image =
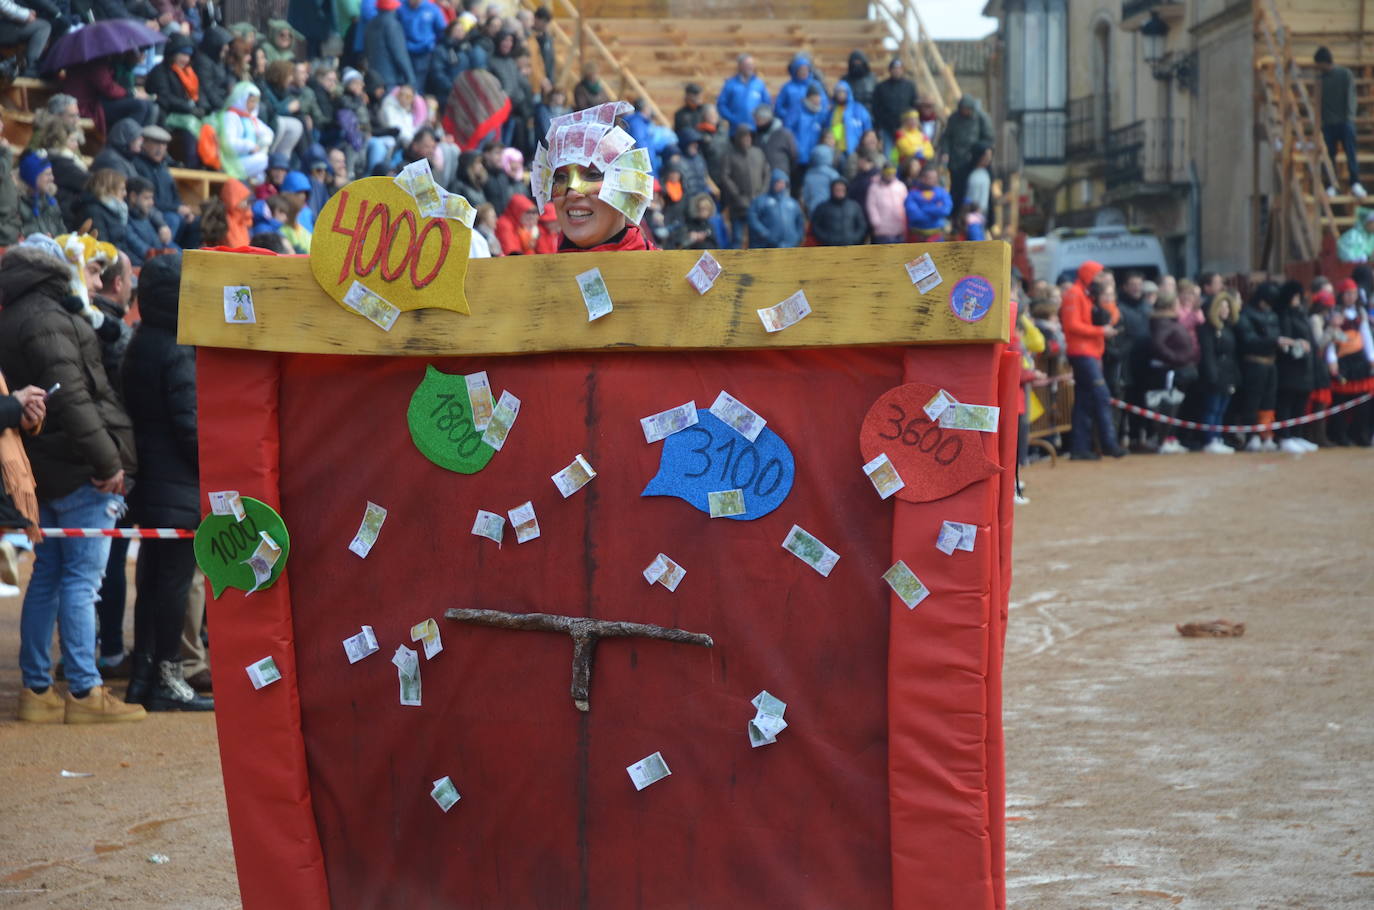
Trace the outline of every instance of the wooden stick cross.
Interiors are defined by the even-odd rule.
[[[714,643],[709,635],[649,624],[536,613],[519,614],[483,609],[451,608],[445,612],[445,619],[505,629],[562,632],[571,636],[574,645],[571,692],[576,708],[584,712],[589,711],[589,689],[592,665],[597,642],[603,637],[642,637],[712,647]]]

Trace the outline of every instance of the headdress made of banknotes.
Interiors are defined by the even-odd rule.
[[[534,155],[530,172],[531,188],[538,207],[542,211],[551,198],[554,172],[560,167],[574,165],[598,168],[604,177],[598,198],[626,216],[630,223],[639,223],[652,197],[653,178],[647,150],[634,147],[635,140],[622,128],[614,124],[617,118],[634,111],[628,102],[619,101],[602,104],[554,118]]]

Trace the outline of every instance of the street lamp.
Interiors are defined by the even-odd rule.
[[[1143,54],[1145,63],[1153,68],[1162,60],[1165,54],[1165,43],[1170,29],[1167,23],[1159,16],[1157,11],[1152,11],[1149,20],[1139,29],[1143,39]]]

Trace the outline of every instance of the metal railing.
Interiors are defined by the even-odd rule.
[[[1089,156],[1100,154],[1104,147],[1109,119],[1107,99],[1098,94],[1069,100],[1066,110],[1066,129],[1065,150],[1068,157]]]
[[[1187,183],[1187,146],[1186,121],[1181,118],[1149,118],[1110,131],[1106,134],[1103,152],[1107,164],[1104,180],[1108,190],[1129,186],[1153,186]]]
[[[1026,165],[1063,163],[1066,155],[1066,112],[1062,107],[1049,109],[1013,111],[1009,116],[1019,119],[1019,134],[1021,157]]]

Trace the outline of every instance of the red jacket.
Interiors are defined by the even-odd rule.
[[[1092,324],[1092,302],[1089,292],[1090,285],[1104,268],[1100,263],[1090,261],[1082,264],[1077,272],[1078,279],[1063,295],[1060,317],[1066,338],[1067,356],[1087,356],[1099,359],[1103,356],[1105,344],[1104,326]],[[1110,323],[1114,325],[1119,321],[1119,313],[1113,303],[1103,303],[1110,314]]]
[[[564,237],[558,253],[574,252],[637,251],[658,249],[638,225],[630,224],[624,230],[603,243],[588,249],[583,249],[574,245]]]

